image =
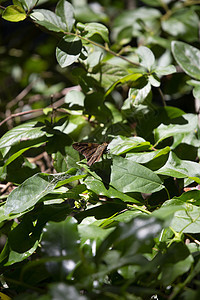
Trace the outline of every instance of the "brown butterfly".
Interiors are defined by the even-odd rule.
[[[103,144],[91,143],[79,143],[77,142],[72,145],[74,149],[78,151],[79,152],[84,155],[87,160],[87,165],[90,166],[96,162],[98,162],[100,159],[102,155],[106,149],[108,144],[105,141]]]

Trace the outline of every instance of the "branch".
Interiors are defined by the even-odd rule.
[[[44,107],[40,109],[38,109],[21,112],[14,114],[12,114],[5,119],[1,122],[0,121],[0,126],[2,125],[9,120],[15,117],[17,117],[23,115],[40,112],[43,112]],[[10,104],[10,103],[6,106],[10,105],[10,107],[17,102],[20,97],[20,101],[26,93],[27,94],[28,89],[30,89],[31,84],[30,84],[14,99],[10,102],[13,102]],[[60,112],[65,112],[66,114],[66,110],[57,108],[62,105],[63,105],[64,101],[64,97],[60,99],[57,102],[53,103],[53,107],[52,105],[48,106],[49,107],[55,109]],[[58,93],[54,96],[58,97],[62,95],[66,95],[69,91],[74,90],[80,91],[80,87],[78,84],[77,86],[66,88],[61,91],[61,93]]]
[[[9,109],[23,99],[29,92],[32,88],[36,81],[31,82],[28,86],[27,86],[12,100],[7,104],[7,109]]]
[[[19,116],[28,114],[40,111],[44,110],[42,109],[34,109],[36,110],[31,110],[18,113],[14,114],[13,114],[9,116],[1,122],[0,121],[0,126],[1,126],[6,122],[11,119],[15,117],[18,117]]]
[[[107,45],[105,46],[102,45],[93,41],[82,36],[76,33],[68,32],[63,32],[67,35],[70,35],[78,37],[83,40],[96,46],[106,51],[107,52],[108,52],[112,55],[116,57],[118,57],[124,60],[130,64],[136,67],[136,66],[139,67],[140,65],[136,63],[135,63],[127,58],[117,53],[116,53],[110,49]]]
[[[1,122],[0,121],[0,125],[1,127],[4,123],[13,118],[24,115],[33,113],[42,112],[43,115],[43,112],[44,108],[40,108],[42,109],[38,109],[26,111],[10,115],[10,116],[5,119]],[[56,110],[56,111],[65,113],[69,114],[70,113],[65,110],[65,109],[54,107],[56,106],[51,107],[53,106],[48,106],[51,108]],[[37,116],[40,115],[42,114],[37,114]]]

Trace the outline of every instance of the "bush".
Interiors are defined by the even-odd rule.
[[[199,295],[199,264],[200,185],[198,105],[197,100],[200,96],[200,51],[197,47],[200,8],[197,1],[159,1],[144,0],[133,9],[128,1],[100,1],[96,3],[88,3],[75,0],[70,3],[64,0],[58,2],[18,0],[11,5],[1,6],[2,19],[1,78],[1,127],[0,152],[1,204],[0,208],[1,230],[1,296],[5,299],[82,299],[197,299]]]

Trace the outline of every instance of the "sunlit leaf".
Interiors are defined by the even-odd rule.
[[[5,207],[5,215],[14,214],[19,213],[31,208],[42,198],[49,193],[53,191],[55,187],[58,187],[71,181],[79,179],[85,176],[85,175],[74,176],[67,172],[59,174],[51,175],[43,173],[36,174],[28,179],[24,182],[17,188],[11,192],[7,200]]]
[[[36,9],[30,15],[31,18],[38,24],[42,26],[43,26],[49,30],[57,32],[63,32],[67,31],[67,25],[60,16],[57,15],[53,12],[49,10],[43,9]]]
[[[164,31],[175,37],[180,38],[189,42],[193,42],[198,40],[198,28],[199,18],[198,16],[193,9],[181,9],[176,12],[172,14],[169,18],[163,19],[161,24]]]
[[[121,157],[115,156],[113,159],[113,163],[111,167],[111,179],[110,184],[117,189],[122,192],[134,192],[151,193],[157,191],[162,190],[164,187],[161,180],[154,172],[147,168],[135,162],[125,159]]]
[[[185,114],[185,115],[167,122],[165,122],[169,124],[165,124],[163,123],[157,127],[154,131],[154,133],[156,144],[157,144],[163,140],[171,136],[174,136],[181,133],[188,133],[188,134],[195,131],[197,129],[198,123],[197,116],[193,114]]]
[[[72,4],[65,0],[60,0],[57,5],[56,8],[56,14],[61,17],[62,22],[66,24],[66,31],[71,31],[75,21],[74,16],[74,10]]]
[[[153,53],[149,48],[142,46],[140,46],[137,51],[137,53],[139,57],[140,61],[140,65],[144,67],[149,71],[151,71],[151,70],[154,66],[155,62],[155,58]]]
[[[56,49],[56,57],[58,61],[58,62],[62,68],[66,67],[74,63],[79,57],[81,53],[82,46],[82,42],[81,41],[78,37],[74,36],[69,36],[65,35],[63,39],[61,39]]]
[[[4,11],[2,15],[2,18],[8,21],[15,22],[23,21],[26,17],[26,13],[22,7],[17,5],[11,5],[7,7]]]
[[[177,41],[173,41],[172,44],[172,52],[176,60],[184,71],[189,75],[198,80],[200,79],[200,68],[199,64],[200,58],[200,50],[194,47],[183,42]]]
[[[192,161],[185,160],[181,160],[177,157],[175,153],[171,152],[169,156],[168,160],[164,166],[160,169],[155,172],[158,174],[166,175],[178,178],[183,178],[187,177],[195,181],[200,184],[200,180],[199,176],[200,172],[200,164]]]

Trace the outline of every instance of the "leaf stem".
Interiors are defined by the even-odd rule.
[[[152,213],[143,208],[138,206],[139,205],[134,204],[130,205],[129,203],[127,206],[127,207],[136,209],[142,212],[146,213],[150,215]]]
[[[166,104],[162,90],[159,88],[158,87],[159,95],[160,93],[162,103],[165,108]]]
[[[168,197],[168,201],[170,199],[170,195],[166,187],[164,187],[166,191]]]
[[[96,46],[104,50],[112,55],[116,57],[118,57],[124,60],[130,64],[136,67],[136,66],[139,67],[140,65],[138,64],[133,62],[127,58],[111,50],[107,45],[105,46],[104,46],[89,39],[84,37],[79,34],[70,32],[64,32],[64,34],[69,35],[75,36],[81,39],[82,40],[83,40]]]

